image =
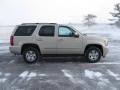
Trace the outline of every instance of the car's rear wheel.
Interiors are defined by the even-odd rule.
[[[93,63],[100,61],[102,54],[100,49],[94,46],[93,47],[89,47],[85,52],[85,56],[88,62]]]
[[[26,62],[32,64],[30,63],[35,63],[39,60],[40,54],[39,52],[36,48],[32,47],[28,47],[30,48],[26,48],[23,52],[23,57],[25,61]]]

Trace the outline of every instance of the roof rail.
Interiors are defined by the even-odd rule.
[[[22,23],[22,25],[29,24],[58,24],[56,23]]]

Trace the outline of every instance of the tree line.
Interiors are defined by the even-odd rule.
[[[114,5],[114,12],[110,12],[111,16],[112,14],[113,19],[110,19],[108,20],[114,22],[112,24],[117,26],[120,27],[120,3],[118,3]],[[84,15],[84,20],[83,21],[84,25],[89,27],[96,24],[96,20],[97,16],[93,14],[89,14],[85,16]]]

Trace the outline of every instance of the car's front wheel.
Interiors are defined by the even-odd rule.
[[[96,47],[93,46],[93,47],[88,48],[85,52],[85,56],[88,62],[93,63],[100,61],[102,54],[100,49]]]
[[[39,52],[36,48],[32,47],[28,47],[30,48],[26,48],[23,52],[23,57],[25,61],[25,62],[30,63],[34,63],[38,61],[40,54]]]

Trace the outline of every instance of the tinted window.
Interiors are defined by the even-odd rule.
[[[39,32],[39,35],[42,36],[54,36],[55,28],[54,26],[42,26]]]
[[[28,36],[32,35],[32,34],[34,31],[36,27],[37,26],[19,26],[14,35],[17,36]]]
[[[72,37],[74,32],[71,28],[63,26],[60,26],[59,29],[59,35],[58,33],[59,37]]]

